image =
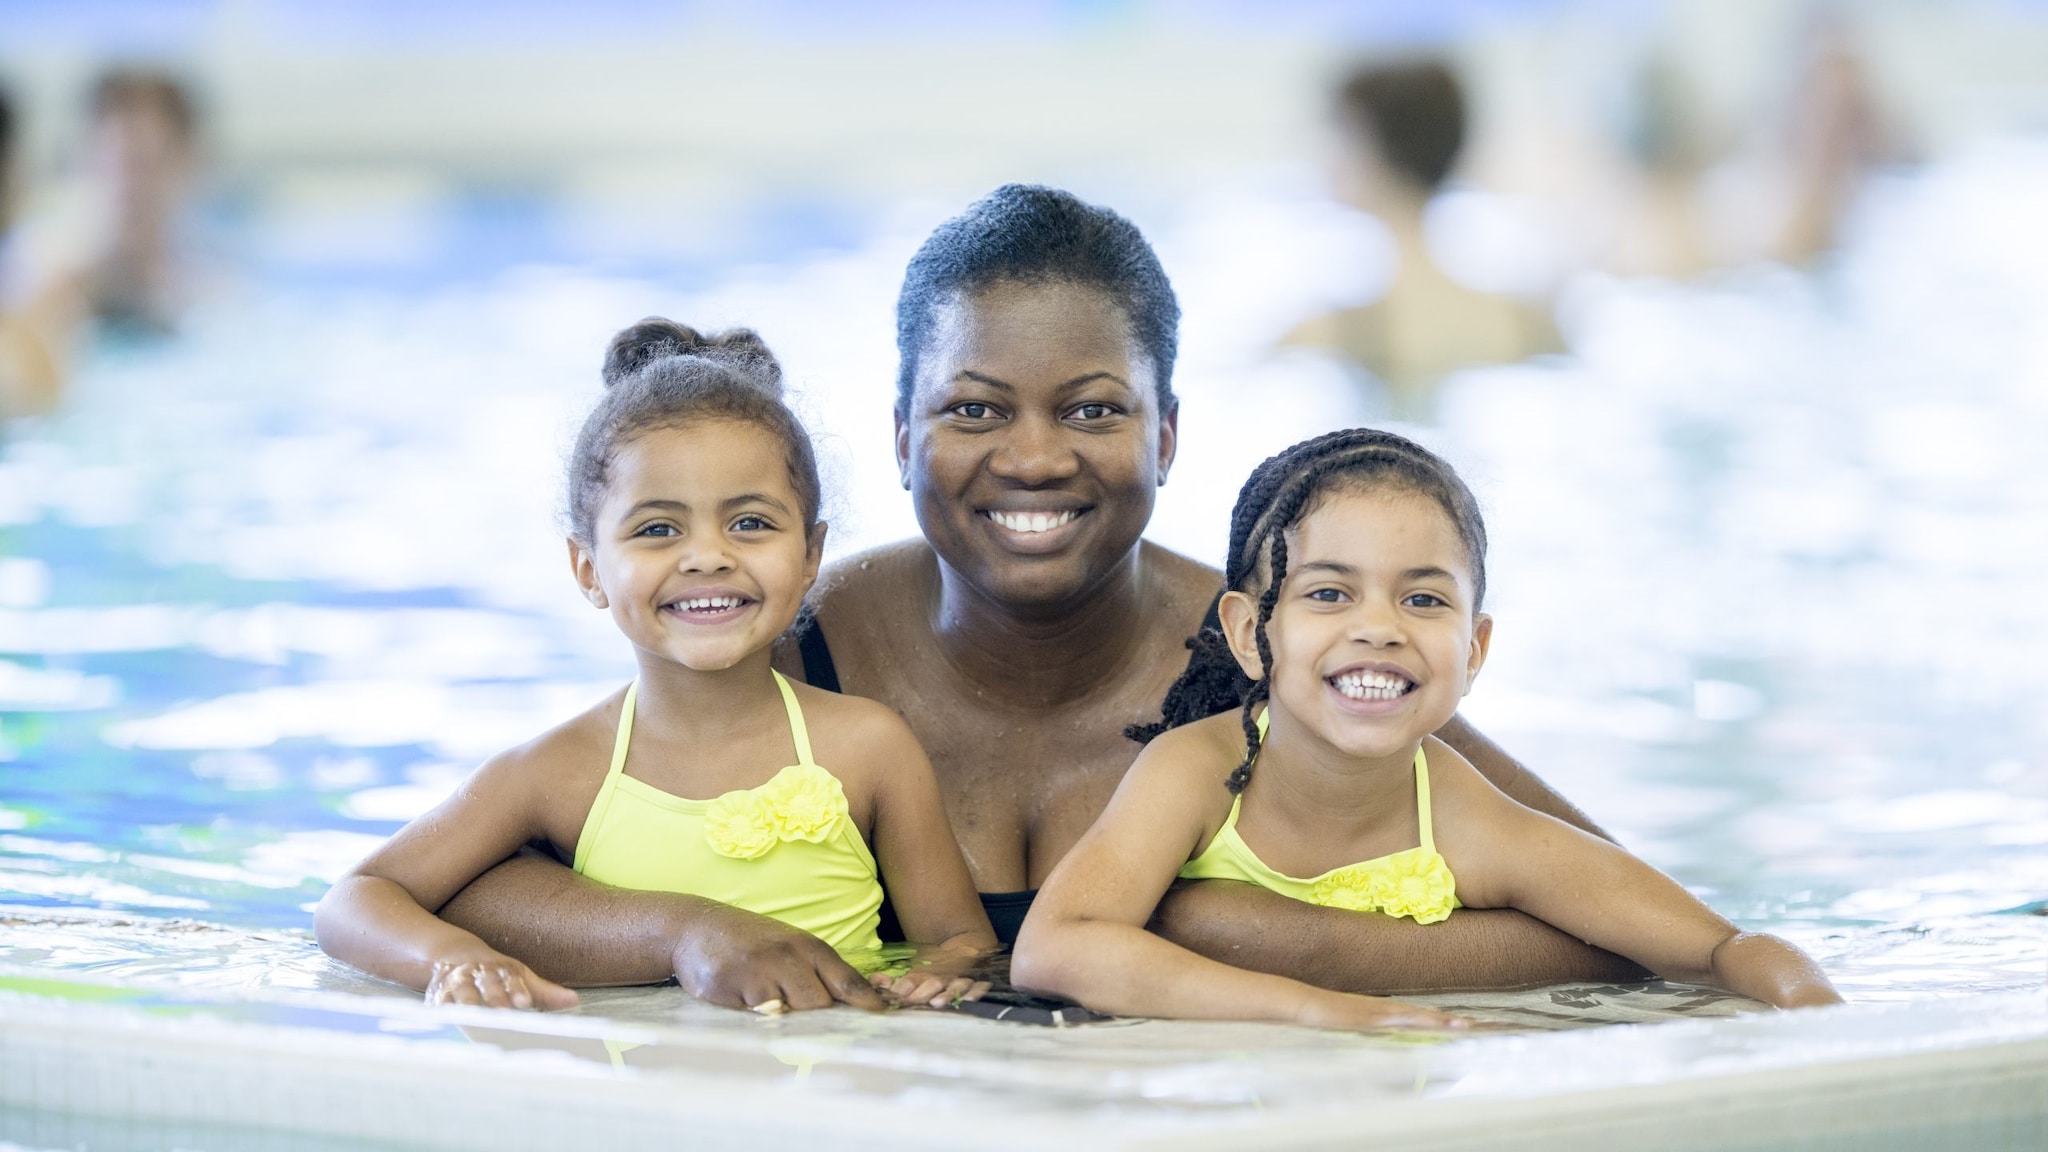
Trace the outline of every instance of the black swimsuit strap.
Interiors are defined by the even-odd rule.
[[[812,618],[806,623],[797,640],[806,682],[812,686],[836,693],[842,690],[829,645],[816,619]]]

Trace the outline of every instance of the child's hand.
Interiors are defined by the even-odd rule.
[[[940,1007],[963,1000],[979,1000],[990,988],[990,982],[962,976],[950,977],[926,970],[918,970],[893,978],[884,973],[876,973],[869,979],[886,999],[907,1007],[921,1006]]]
[[[499,953],[488,950],[445,957],[436,961],[423,998],[430,1004],[450,1003],[526,1009],[552,1010],[573,1007],[579,1001],[576,992],[537,976],[525,964]]]
[[[1296,1018],[1297,1022],[1311,1027],[1350,1030],[1407,1029],[1440,1029],[1461,1030],[1471,1028],[1471,1022],[1463,1018],[1390,998],[1355,994],[1330,992],[1315,997]]]
[[[983,950],[971,947],[941,945],[921,947],[904,975],[892,977],[882,972],[875,973],[870,980],[885,998],[900,1005],[940,1007],[962,1000],[978,1000],[990,989],[990,982],[973,977],[972,970],[983,960]]]

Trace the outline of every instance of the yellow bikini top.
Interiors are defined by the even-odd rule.
[[[1414,759],[1420,839],[1419,846],[1343,867],[1306,879],[1288,876],[1271,869],[1255,855],[1236,830],[1243,796],[1235,798],[1227,819],[1206,848],[1181,868],[1179,876],[1185,879],[1225,879],[1248,882],[1295,899],[1324,906],[1410,917],[1422,925],[1442,921],[1461,905],[1455,893],[1455,879],[1446,862],[1434,849],[1427,759],[1419,744]],[[1263,739],[1269,722],[1263,712],[1256,723]]]
[[[637,683],[629,687],[623,704],[610,768],[578,837],[575,870],[612,886],[698,895],[774,918],[816,935],[842,953],[859,953],[878,948],[878,911],[883,895],[874,858],[853,822],[840,780],[814,762],[802,711],[788,680],[776,673],[798,759],[761,785],[701,801],[672,795],[623,772],[635,713]]]

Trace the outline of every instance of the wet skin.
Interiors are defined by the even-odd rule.
[[[1127,724],[1152,720],[1222,579],[1216,570],[1138,539],[1174,461],[1177,411],[1160,407],[1153,368],[1131,337],[1122,307],[1099,290],[1070,283],[996,283],[943,309],[896,433],[896,456],[925,536],[841,560],[823,575],[813,599],[845,692],[878,700],[902,714],[931,758],[948,816],[979,891],[1007,892],[1037,887],[1100,814],[1140,748],[1121,734]],[[1460,915],[1417,936],[1385,918],[1333,912],[1234,885],[1197,885],[1168,895],[1154,925],[1194,951],[1352,991],[1514,986],[1578,978],[1625,979],[1641,971],[1513,912]],[[444,916],[571,984],[642,982],[666,979],[684,922],[657,895],[604,889],[530,855],[487,874],[443,910]],[[1443,735],[1513,797],[1590,829],[1589,821],[1479,734],[1454,719]],[[744,949],[718,948],[715,963],[744,964]],[[798,677],[802,662],[785,646],[777,666]]]

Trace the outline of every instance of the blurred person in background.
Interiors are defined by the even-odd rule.
[[[1871,170],[1904,154],[1883,111],[1871,69],[1847,15],[1832,7],[1818,9],[1808,23],[1782,144],[1782,220],[1770,254],[1788,264],[1806,264],[1838,247],[1843,223]]]
[[[55,407],[63,384],[72,334],[84,312],[83,280],[74,273],[32,278],[20,270],[22,240],[16,228],[17,157],[20,119],[8,92],[0,89],[0,420],[47,413]]]
[[[87,269],[93,312],[100,320],[120,328],[165,333],[172,328],[188,293],[190,269],[185,264],[181,233],[197,174],[197,122],[193,102],[186,88],[169,74],[141,68],[116,68],[103,73],[92,88],[85,168],[101,230]]]
[[[1426,221],[1429,205],[1454,170],[1468,135],[1466,99],[1457,77],[1443,60],[1420,59],[1371,64],[1353,73],[1338,90],[1338,115],[1343,147],[1339,176],[1340,194],[1350,204],[1379,218],[1392,234],[1397,262],[1389,286],[1378,300],[1314,317],[1300,324],[1283,339],[1283,345],[1324,351],[1367,373],[1384,385],[1391,414],[1402,419],[1427,419],[1434,405],[1435,386],[1444,375],[1461,367],[1517,361],[1561,347],[1546,309],[1521,299],[1474,290],[1453,278],[1434,260],[1428,243]]]
[[[1795,34],[1790,66],[1753,94],[1754,109],[1745,131],[1725,130],[1703,99],[1698,79],[1688,74],[1675,36],[1640,69],[1620,117],[1619,148],[1632,172],[1625,209],[1615,215],[1604,264],[1619,274],[1691,278],[1725,267],[1763,260],[1808,267],[1840,246],[1845,221],[1873,170],[1906,154],[1883,107],[1875,77],[1850,18],[1835,6],[1810,9]]]

